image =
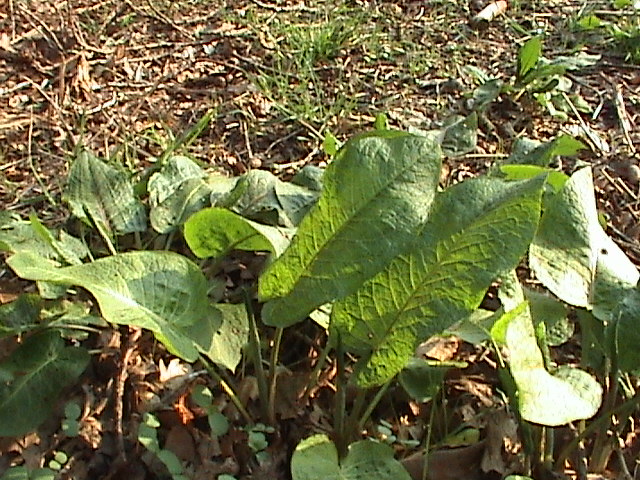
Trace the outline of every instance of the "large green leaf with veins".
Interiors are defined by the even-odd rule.
[[[318,306],[353,293],[364,281],[382,268],[414,239],[416,230],[427,217],[438,181],[441,162],[440,150],[434,139],[397,132],[381,131],[352,139],[342,148],[324,174],[322,194],[316,205],[302,221],[290,246],[277,261],[272,264],[260,278],[259,295],[262,301],[270,300],[263,309],[263,318],[266,323],[279,326],[287,326],[303,319]]]
[[[103,162],[87,151],[82,151],[72,164],[65,194],[65,199],[69,204],[74,215],[87,223],[91,220],[104,237],[110,237],[112,232],[119,235],[135,232],[140,232],[146,230],[146,211],[144,206],[136,196],[129,178],[125,173]]]
[[[65,387],[75,381],[85,369],[90,359],[88,352],[84,348],[66,346],[58,331],[48,330],[30,336],[7,358],[0,365],[0,436],[20,436],[37,428],[39,424],[48,418],[55,404],[56,399]]]
[[[513,310],[506,313],[503,320],[506,325],[505,342],[509,352],[509,367],[516,385],[518,408],[523,418],[527,421],[549,426],[560,426],[576,420],[591,418],[599,409],[602,397],[602,388],[594,378],[580,369],[564,366],[551,373],[546,370],[542,353],[538,345],[528,305],[524,302]]]
[[[351,444],[346,457],[340,463],[336,447],[326,435],[314,435],[300,442],[296,448],[291,461],[291,471],[293,480],[410,480],[410,476],[404,468],[394,457],[393,449],[386,445],[369,440],[361,441]]]
[[[9,258],[6,263],[22,278],[83,287],[94,295],[99,305],[102,315],[109,322],[126,325],[131,325],[151,330],[170,352],[189,361],[194,361],[198,355],[197,346],[185,330],[193,325],[208,322],[209,308],[207,296],[207,282],[200,270],[194,263],[182,256],[171,252],[133,252],[118,254],[81,265],[59,268],[52,262],[29,252],[20,252]]]
[[[593,282],[598,264],[607,269],[610,277],[615,277],[625,283],[635,285],[639,277],[637,269],[616,244],[606,235],[599,223],[595,200],[591,169],[585,168],[573,174],[559,193],[552,196],[545,202],[545,207],[539,228],[530,249],[530,265],[537,278],[554,294],[562,300],[572,305],[582,307],[592,307]]]
[[[439,196],[434,203],[433,211],[417,242],[409,252],[399,255],[385,269],[369,280],[353,295],[335,303],[332,315],[332,325],[340,334],[346,346],[351,350],[365,356],[364,364],[357,373],[357,380],[361,386],[379,385],[390,379],[404,367],[420,342],[470,314],[480,303],[487,289],[498,274],[516,266],[532,239],[540,214],[541,199],[545,176],[526,181],[511,182],[490,178],[477,178],[455,185]]]

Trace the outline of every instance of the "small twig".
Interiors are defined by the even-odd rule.
[[[137,346],[135,342],[140,338],[142,331],[140,328],[129,327],[129,336],[123,351],[122,359],[115,386],[114,414],[115,420],[115,430],[119,455],[118,460],[123,462],[127,461],[124,441],[123,428],[123,402],[125,383],[128,377],[128,365],[132,355]]]
[[[18,9],[29,24],[33,26],[37,30],[39,30],[32,20],[33,18],[45,32],[45,36],[47,36],[51,42],[55,43],[55,45],[61,54],[65,51],[65,49],[60,41],[55,34],[49,27],[46,23],[39,18],[31,11],[20,5],[18,5]]]
[[[319,11],[319,9],[306,6],[303,2],[296,5],[287,6],[283,6],[271,4],[264,3],[259,0],[252,0],[255,4],[262,8],[274,11],[279,13],[282,12],[303,11],[308,12],[315,12]]]
[[[628,113],[627,113],[621,88],[619,84],[613,85],[614,91],[614,102],[619,122],[626,142],[631,151],[635,154],[636,150],[630,136],[630,132],[632,128]]]
[[[234,405],[248,424],[252,425],[254,422],[252,418],[244,406],[236,393],[215,369],[215,367],[201,354],[200,359],[211,376],[221,387],[229,397]]]
[[[573,103],[569,97],[565,92],[561,92],[562,97],[569,106],[572,112],[577,119],[583,131],[592,144],[594,148],[594,153],[597,148],[601,155],[605,152],[600,148],[601,142],[599,138],[595,138],[592,130],[586,123]]]

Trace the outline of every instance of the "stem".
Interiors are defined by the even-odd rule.
[[[307,399],[311,393],[311,388],[315,385],[317,381],[320,376],[320,372],[324,366],[329,352],[333,347],[333,343],[329,337],[325,345],[321,351],[311,374],[309,380],[305,389],[304,398]]]
[[[563,449],[559,455],[555,463],[556,470],[561,470],[565,461],[582,440],[596,431],[607,427],[613,416],[619,416],[626,419],[631,413],[635,409],[640,405],[640,390],[634,396],[611,411],[609,415],[602,415],[593,421],[569,443]]]
[[[431,407],[428,426],[424,444],[424,457],[422,475],[422,480],[427,480],[429,473],[429,449],[431,441],[431,436],[435,417],[435,413],[436,407],[434,398],[431,402]]]
[[[270,363],[270,369],[269,371],[270,375],[268,414],[269,422],[275,425],[275,402],[277,382],[277,366],[283,333],[284,330],[281,326],[277,328],[273,347],[271,352]]]
[[[392,381],[388,381],[377,391],[373,399],[369,404],[367,408],[361,417],[358,423],[358,431],[362,431],[366,422],[370,417],[373,411],[378,404],[389,387]]]
[[[602,409],[603,414],[610,422],[614,416],[612,412],[614,408],[617,398],[620,373],[618,366],[618,342],[617,344],[619,322],[615,322],[610,333],[611,337],[609,340],[609,352],[610,362],[608,366],[607,387]],[[603,472],[613,451],[612,439],[608,437],[607,432],[609,425],[608,423],[600,431],[595,440],[591,457],[590,466],[591,471],[597,473]]]
[[[543,453],[543,466],[546,472],[553,472],[553,463],[554,441],[555,441],[553,428],[549,427],[543,427],[544,448]]]
[[[345,458],[347,451],[346,431],[345,424],[346,402],[345,367],[344,352],[341,339],[339,334],[337,334],[336,351],[337,373],[337,390],[334,409],[334,431],[337,449],[338,449],[339,458]]]
[[[257,380],[261,406],[264,420],[272,425],[276,422],[270,422],[269,411],[269,391],[267,377],[264,369],[259,334],[256,319],[249,292],[245,289],[245,306],[249,320],[250,325],[249,346]]]
[[[202,355],[199,356],[200,360],[204,365],[208,372],[220,385],[227,394],[232,402],[249,425],[254,424],[253,420],[243,405],[236,393],[231,387],[218,373],[210,362]]]

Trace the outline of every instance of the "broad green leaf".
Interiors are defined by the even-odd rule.
[[[243,350],[248,340],[249,324],[245,306],[241,304],[217,304],[213,309],[215,315],[219,317],[219,321],[208,330],[198,329],[190,329],[192,338],[197,341],[200,351],[206,355],[215,363],[234,371],[242,358]]]
[[[326,154],[330,156],[334,156],[338,150],[338,140],[331,132],[327,130],[324,137],[323,142],[323,149]]]
[[[0,337],[11,335],[16,335],[33,329],[38,325],[43,304],[42,297],[32,294],[22,294],[16,300],[0,306]]]
[[[210,200],[211,190],[205,180],[206,174],[196,163],[184,156],[172,156],[165,164],[160,171],[152,175],[148,183],[149,199],[151,208],[149,216],[152,227],[159,233],[168,233],[185,222],[190,215],[207,206]]]
[[[535,165],[503,165],[499,167],[501,172],[505,175],[504,179],[511,180],[523,180],[533,178],[539,175],[547,174],[547,184],[551,186],[555,192],[560,191],[568,179],[569,177],[562,172]]]
[[[0,384],[0,436],[21,436],[35,429],[49,417],[57,399],[62,390],[77,379],[87,366],[90,357],[85,349],[77,347],[66,347],[58,332],[50,330],[31,335],[11,355],[0,364],[0,376],[3,380]]]
[[[296,448],[291,461],[291,471],[293,480],[410,480],[410,476],[404,468],[394,457],[392,448],[383,444],[371,441],[360,441],[350,445],[347,456],[343,461],[339,462],[337,448],[326,435],[315,435],[300,442]]]
[[[524,289],[526,299],[529,302],[531,315],[535,326],[541,323],[545,323],[546,337],[548,345],[553,346],[561,345],[570,339],[574,332],[574,324],[568,319],[569,310],[565,304],[550,296],[527,288]]]
[[[407,366],[400,373],[398,378],[400,383],[410,397],[417,401],[422,403],[430,400],[436,396],[443,384],[444,378],[447,370],[451,368],[449,365],[440,366],[431,364],[422,359],[414,358],[409,361]]]
[[[295,230],[279,227],[275,227],[254,222],[224,208],[211,207],[200,211],[192,215],[185,224],[184,231],[185,240],[195,255],[200,258],[215,257],[221,257],[232,250],[265,251],[273,252],[277,257],[284,251],[289,244]]]
[[[72,164],[64,197],[69,204],[73,215],[89,224],[93,222],[102,235],[108,238],[113,233],[120,235],[135,232],[145,231],[147,224],[145,207],[135,195],[132,184],[128,176],[123,172],[103,162],[87,151],[82,151],[76,158]]]
[[[13,466],[6,470],[0,479],[1,480],[30,480],[29,474],[29,470],[25,466],[21,465],[22,466]]]
[[[324,189],[318,202],[308,216],[304,218],[289,248],[262,275],[259,285],[260,300],[271,300],[263,309],[263,320],[272,325],[287,326],[303,319],[318,306],[354,292],[362,282],[382,268],[414,239],[416,229],[426,219],[438,183],[441,158],[439,148],[434,139],[389,131],[383,131],[358,137],[348,142],[339,152],[324,174]]]
[[[17,275],[30,280],[40,280],[67,285],[78,285],[91,292],[98,302],[103,317],[109,322],[126,325],[132,325],[151,330],[165,345],[170,352],[189,361],[194,361],[198,355],[194,342],[181,330],[206,318],[210,313],[207,297],[207,282],[199,268],[186,258],[171,252],[132,252],[114,255],[82,265],[58,268],[50,261],[31,253],[23,252],[11,256],[7,262]]]
[[[359,371],[357,378],[361,387],[381,384],[390,379],[403,368],[420,342],[465,317],[478,307],[488,287],[499,274],[515,267],[532,239],[540,214],[540,205],[545,176],[522,182],[507,182],[493,178],[475,178],[453,186],[437,198],[431,215],[422,232],[419,240],[409,252],[398,256],[381,272],[369,280],[354,294],[333,304],[332,324],[340,333],[345,345],[354,352],[370,356],[366,365]]]
[[[552,374],[545,370],[543,356],[538,346],[528,306],[524,303],[504,316],[509,319],[506,334],[506,345],[509,351],[509,367],[517,388],[518,396],[518,408],[523,418],[530,422],[550,426],[560,426],[576,420],[589,419],[598,411],[602,398],[602,388],[594,378],[584,371],[570,367],[561,367]]]
[[[535,36],[528,40],[520,49],[518,53],[518,78],[521,79],[532,69],[533,69],[538,62],[542,51],[542,40],[540,36]]]
[[[228,194],[217,199],[214,206],[226,208],[242,216],[261,223],[289,228],[296,227],[317,199],[318,193],[301,186],[282,181],[269,172],[262,170],[253,170],[238,179],[233,189]]]
[[[615,243],[608,237],[599,224],[594,195],[591,170],[586,168],[573,174],[559,193],[547,199],[540,225],[530,249],[530,265],[537,278],[556,296],[567,303],[581,307],[591,307],[592,287],[597,262],[606,267],[610,275],[620,279],[626,283],[635,285],[640,277],[636,268]]]

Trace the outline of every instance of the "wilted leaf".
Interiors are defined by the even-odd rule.
[[[217,199],[214,206],[226,208],[240,215],[264,224],[289,228],[296,227],[317,199],[318,193],[301,186],[282,181],[269,172],[262,170],[253,170],[238,179],[233,189],[227,194]]]
[[[187,157],[179,156],[173,156],[165,163],[160,172],[155,173],[150,179],[148,185],[150,207],[150,221],[153,228],[160,233],[167,233],[183,223],[190,215],[207,206],[210,200],[211,190],[205,180],[206,174],[198,165]]]
[[[498,98],[503,86],[502,80],[496,79],[492,79],[483,83],[479,86],[475,88],[472,94],[472,104],[471,108],[475,111],[481,111]]]
[[[515,267],[531,241],[540,215],[540,206],[544,177],[516,183],[489,178],[476,178],[453,186],[437,198],[432,212],[418,241],[410,251],[397,257],[381,272],[366,282],[355,294],[337,302],[334,306],[332,316],[333,327],[339,330],[346,346],[357,353],[371,355],[366,366],[359,371],[357,376],[360,386],[371,386],[385,382],[402,369],[420,342],[470,314],[480,303],[489,285],[501,272]]]
[[[393,456],[393,449],[386,445],[371,441],[361,441],[351,444],[347,455],[342,462],[339,462],[337,448],[326,435],[315,435],[300,442],[296,448],[291,461],[291,471],[293,480],[411,480],[409,474]]]
[[[444,137],[441,144],[442,151],[444,155],[452,157],[463,155],[472,151],[477,147],[477,141],[478,121],[476,111],[465,117],[457,116],[447,125],[445,125],[443,133]]]
[[[223,208],[211,207],[200,211],[191,216],[185,224],[184,233],[185,239],[190,248],[198,258],[220,257],[232,250],[263,251],[269,251],[278,256],[287,248],[294,233],[293,229],[274,227],[254,222]]]
[[[170,352],[189,361],[194,361],[198,355],[194,341],[186,335],[183,329],[203,320],[210,314],[207,296],[207,282],[199,268],[186,258],[171,252],[132,252],[114,255],[82,265],[58,268],[50,261],[31,253],[24,252],[13,255],[6,261],[18,276],[31,280],[39,280],[67,285],[78,285],[92,293],[97,300],[103,317],[109,322],[127,325],[132,325],[151,330]]]
[[[0,364],[0,400],[0,436],[21,436],[37,428],[50,414],[61,391],[68,385],[76,380],[87,366],[90,357],[85,349],[78,347],[66,347],[58,331],[48,330],[28,337],[22,345]]]
[[[543,357],[537,343],[528,305],[524,303],[504,315],[507,319],[506,345],[509,350],[509,367],[518,391],[518,408],[523,418],[530,422],[550,426],[560,426],[576,420],[588,419],[595,415],[600,406],[602,397],[602,387],[594,378],[584,371],[570,367],[561,367],[551,374],[545,369]]]
[[[73,162],[68,179],[67,188],[64,197],[69,204],[74,215],[89,224],[93,222],[103,236],[110,237],[112,232],[118,235],[144,231],[147,225],[146,212],[144,206],[136,196],[129,178],[125,173],[103,162],[87,151],[82,151]]]
[[[324,189],[318,202],[308,216],[304,218],[291,245],[278,260],[267,269],[260,279],[259,294],[262,300],[271,300],[263,310],[263,319],[271,325],[287,326],[301,320],[318,306],[354,292],[364,280],[382,268],[414,239],[416,228],[425,220],[438,183],[441,160],[438,146],[433,139],[390,131],[380,131],[353,139],[342,148],[324,174]]]

